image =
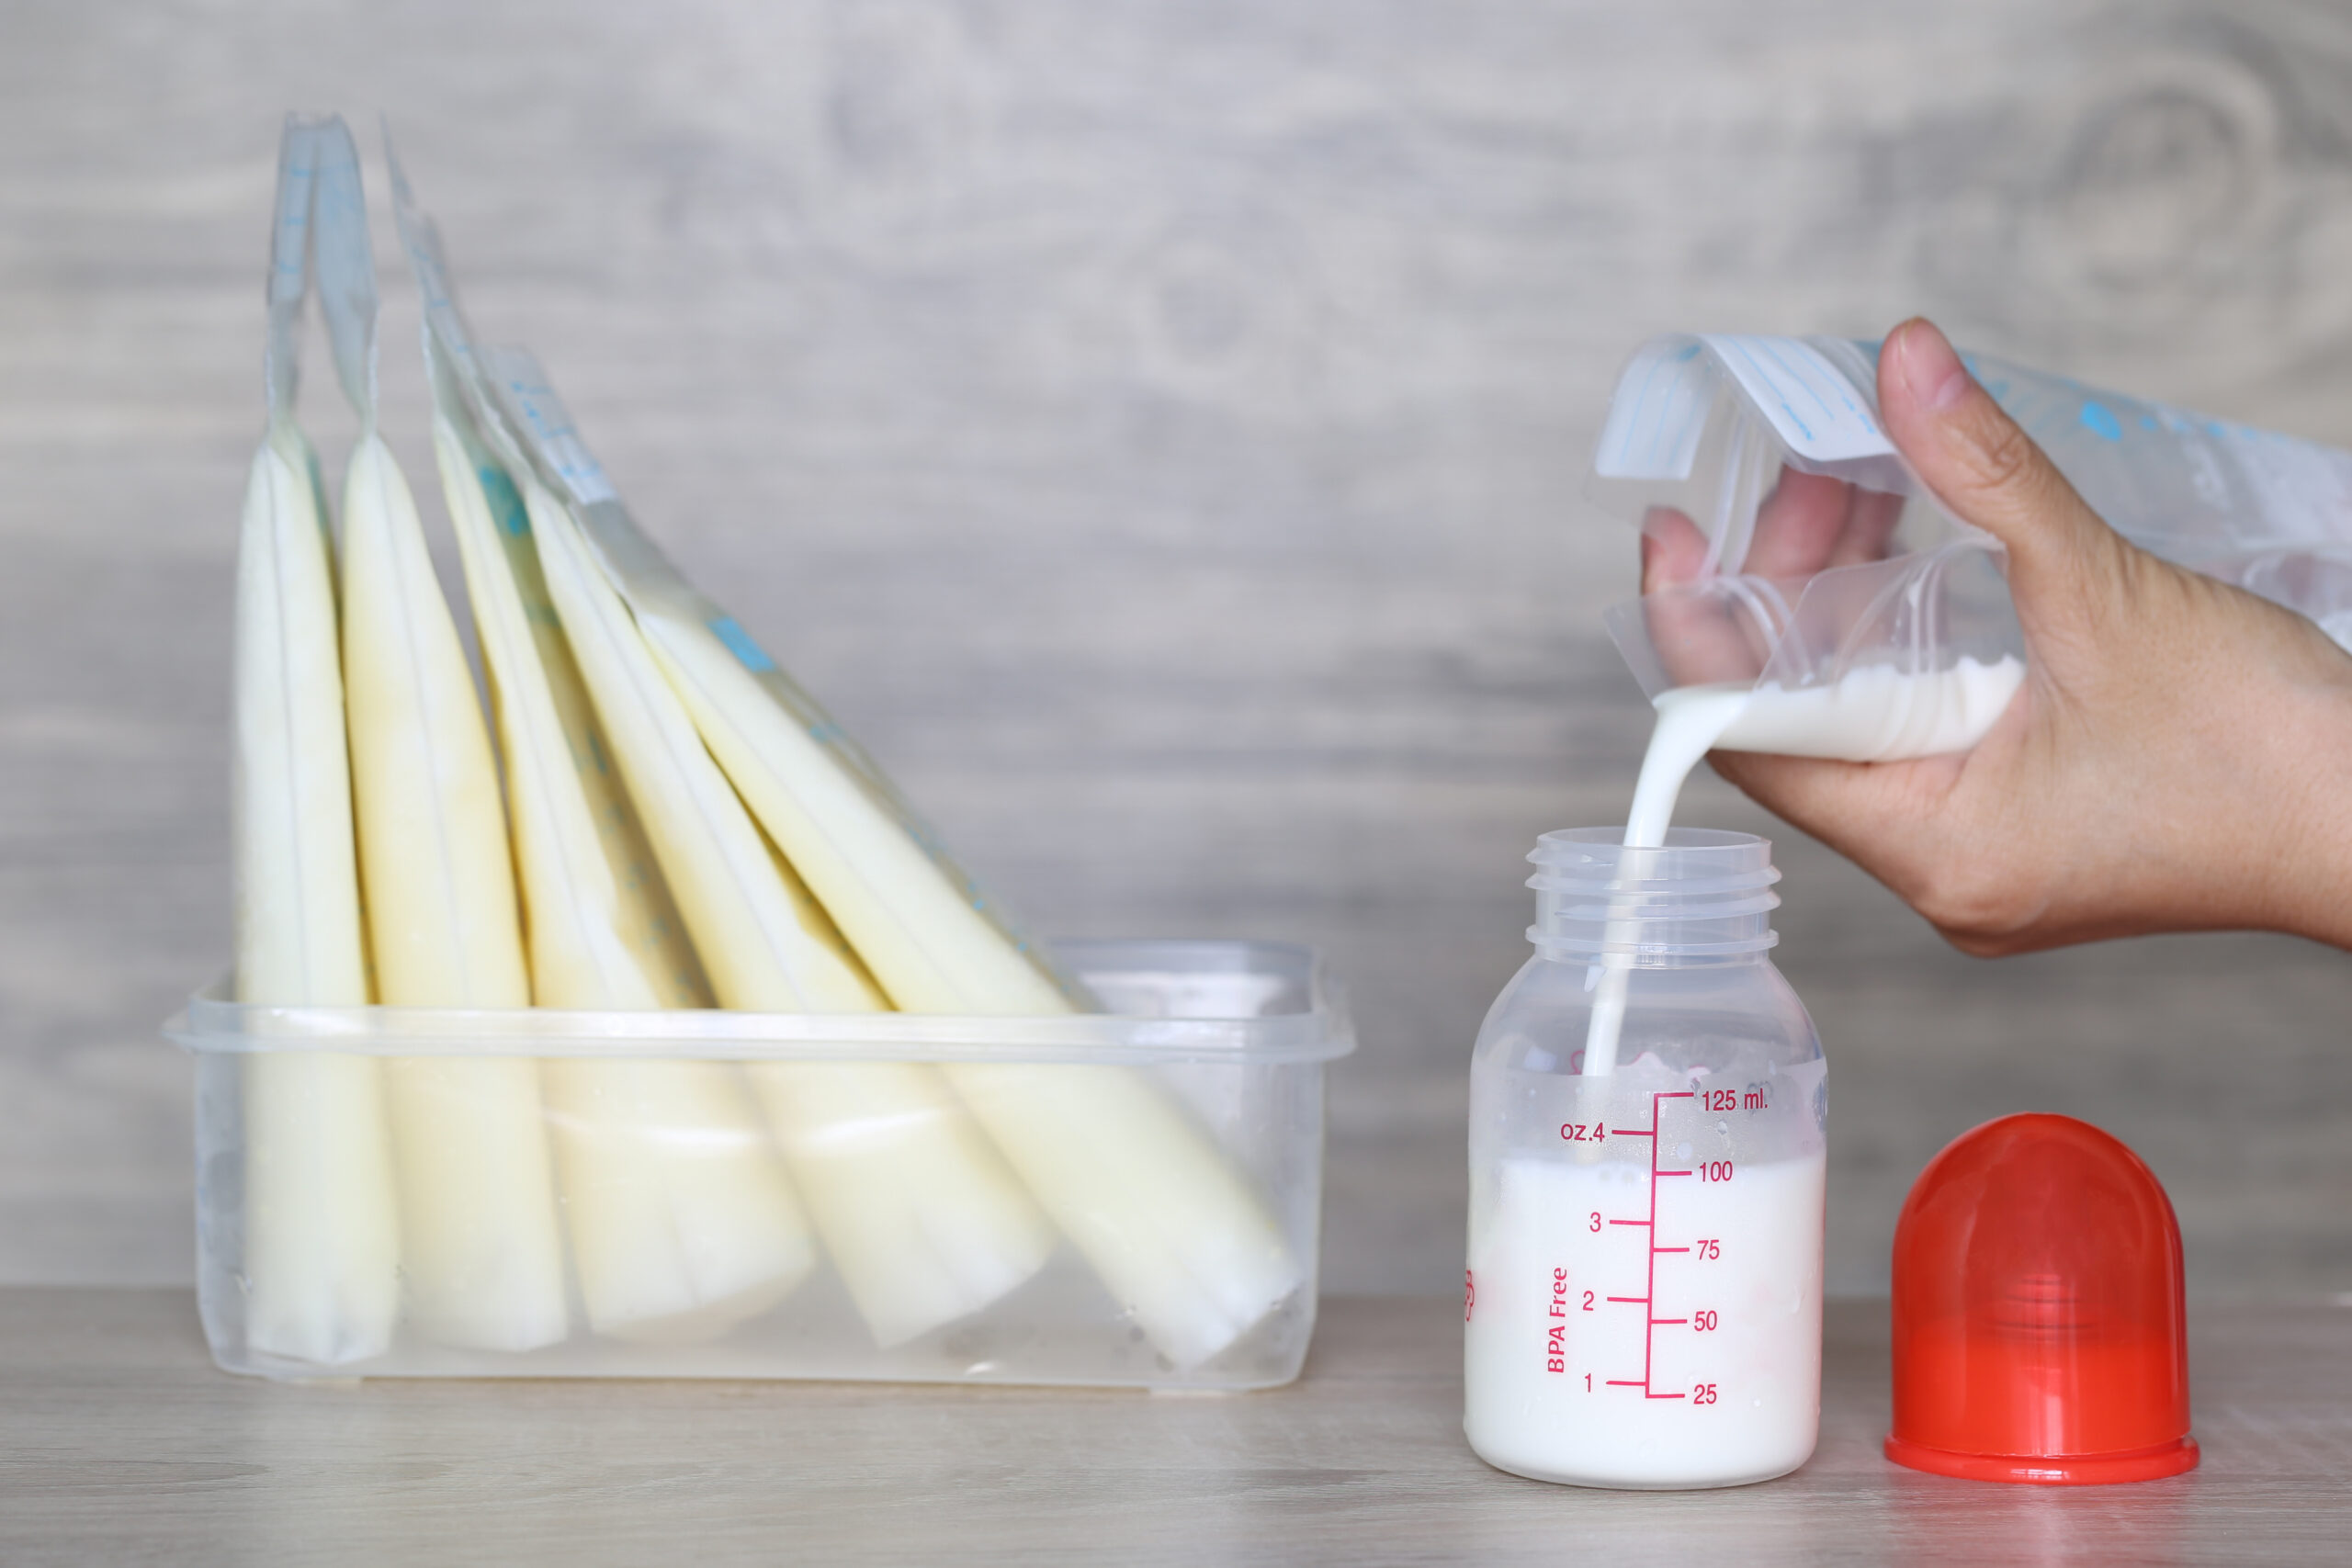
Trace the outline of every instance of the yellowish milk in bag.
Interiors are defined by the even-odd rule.
[[[898,1345],[983,1308],[1035,1274],[1052,1251],[1053,1233],[934,1068],[911,1063],[759,1064],[747,1069],[833,1264],[879,1345]],[[620,599],[591,559],[564,505],[534,480],[526,480],[526,507],[553,603],[657,857],[720,1002],[730,1009],[801,1013],[879,1011],[887,1004],[821,911],[761,834],[697,736]]]
[[[368,999],[356,874],[333,571],[313,453],[292,422],[301,310],[309,293],[310,229],[321,123],[290,116],[283,139],[269,294],[269,430],[250,468],[239,541],[234,671],[234,824],[236,987],[240,1001],[267,1006],[363,1006]],[[329,1366],[367,1359],[390,1348],[400,1303],[397,1221],[378,1063],[370,1057],[306,1051],[248,1055],[243,1061],[245,1344],[254,1351]]]
[[[376,292],[356,152],[345,133],[334,158],[322,159],[315,238],[321,296],[363,430],[345,475],[344,517],[342,647],[361,887],[379,1002],[395,1007],[505,1009],[530,1005],[509,845],[487,729],[450,613],[435,577],[412,493],[377,428],[374,389]],[[445,1055],[388,1059],[383,1065],[400,1215],[406,1315],[424,1337],[455,1347],[521,1351],[564,1339],[569,1318],[548,1153],[535,1066],[527,1059]]]
[[[1301,1285],[1305,1275],[1261,1202],[1230,1162],[1157,1086],[1125,1067],[951,1064],[943,1070],[1036,1197],[1156,1346],[1179,1367],[1196,1365],[1228,1346]],[[816,738],[834,727],[792,714],[760,679],[775,666],[736,625],[714,615],[680,614],[677,599],[650,591],[637,600],[639,620],[665,672],[725,772],[898,1008],[913,1012],[1041,1015],[1071,1011],[1069,998],[984,911],[958,878],[924,850],[888,799]]]
[[[505,468],[480,442],[428,337],[435,374],[435,459],[458,536],[501,740],[535,999],[542,1007],[629,1010],[711,1006],[710,995],[594,717],[549,600],[520,496]],[[776,1304],[812,1272],[816,1253],[804,1214],[737,1067],[712,1062],[546,1059],[540,1065],[573,1264],[590,1324],[597,1332],[624,1338],[676,1340],[713,1336]]]
[[[981,1308],[1034,1274],[1051,1249],[1050,1232],[931,1069],[876,1064],[746,1068],[844,1284],[879,1344],[896,1345]],[[721,1000],[732,1008],[868,1011],[881,1005],[870,983],[749,819],[667,692],[625,610],[594,574],[582,575],[569,517],[529,483],[525,525],[565,635],[563,644],[591,698],[609,761],[617,764],[662,872]],[[426,330],[446,376],[435,388],[455,395],[516,477],[528,474],[480,378],[431,221],[416,209],[395,158],[394,204],[425,299]],[[519,581],[529,578],[510,542]],[[734,1124],[713,1111],[712,1126]]]
[[[394,1007],[521,1008],[531,1003],[496,773],[470,674],[429,560],[412,496],[382,439],[370,429],[352,458],[345,501],[344,649],[361,871],[380,1001]],[[421,1333],[441,1344],[522,1351],[564,1339],[569,1328],[553,1189],[536,1070],[529,1059],[453,1056],[391,1058],[385,1063],[401,1209],[409,1313]]]
[[[948,1065],[944,1073],[1050,1215],[1170,1362],[1193,1367],[1221,1351],[1301,1285],[1303,1269],[1243,1178],[1165,1094],[1127,1067],[1013,1067],[1010,1065]],[[768,659],[732,622],[723,640],[707,617],[679,616],[648,593],[639,622],[714,756],[893,1001],[910,1013],[1069,1013],[1070,1001],[921,845],[888,806],[813,737],[831,727],[798,721],[756,677]]]
[[[669,684],[734,788],[890,1000],[903,1011],[1035,1016],[1072,1011],[1070,998],[997,921],[967,879],[930,848],[878,771],[731,620],[687,584],[628,518],[530,355],[507,349],[492,355],[497,389],[523,438],[536,443],[543,466],[569,484],[596,562],[620,594]],[[1194,1367],[1233,1343],[1303,1285],[1306,1272],[1243,1174],[1156,1084],[1125,1067],[949,1065],[941,1069],[1051,1218],[1078,1247],[1114,1298],[1175,1366]]]

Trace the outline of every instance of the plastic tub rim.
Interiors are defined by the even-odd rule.
[[[893,1061],[1134,1065],[1209,1061],[1229,1066],[1308,1066],[1340,1059],[1357,1048],[1344,995],[1319,953],[1303,944],[1223,940],[1057,942],[1057,953],[1084,976],[1144,972],[1150,955],[1227,960],[1221,966],[1194,963],[1192,972],[1230,977],[1237,972],[1290,976],[1303,988],[1303,1010],[1238,1018],[1170,1018],[1095,1012],[1046,1016],[877,1013],[792,1014],[704,1010],[598,1011],[536,1008],[494,1010],[363,1007],[277,1007],[237,1003],[230,974],[198,991],[163,1027],[164,1037],[194,1055],[318,1052],[384,1056],[488,1055],[533,1057],[775,1061]]]

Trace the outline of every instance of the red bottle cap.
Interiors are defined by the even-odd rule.
[[[2057,1114],[2016,1114],[1966,1132],[1932,1160],[1914,1185],[1898,1220],[1893,1253],[1893,1428],[1884,1445],[1888,1458],[1911,1468],[1968,1479],[2073,1484],[2152,1480],[2194,1468],[2199,1455],[2190,1436],[2180,1235],[2173,1211],[2157,1179],[2122,1142],[2082,1122]]]

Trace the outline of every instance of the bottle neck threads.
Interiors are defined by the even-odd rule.
[[[1702,829],[1672,829],[1663,847],[1627,847],[1619,828],[1563,829],[1544,834],[1528,858],[1538,869],[1526,884],[1537,893],[1536,922],[1527,934],[1541,956],[1565,961],[1668,966],[1760,954],[1778,942],[1768,917],[1781,901],[1771,889],[1781,874],[1770,863],[1770,841],[1753,835]]]

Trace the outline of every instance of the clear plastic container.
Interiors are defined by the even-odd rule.
[[[198,1300],[210,1348],[223,1369],[276,1378],[407,1376],[682,1376],[857,1379],[1236,1389],[1278,1386],[1297,1376],[1315,1319],[1322,1156],[1323,1065],[1353,1050],[1353,1032],[1339,992],[1313,953],[1283,944],[1217,942],[1063,943],[1057,955],[1109,1011],[1048,1018],[911,1015],[786,1016],[720,1011],[605,1012],[245,1007],[222,985],[195,997],[164,1033],[195,1055]],[[1129,1303],[1115,1299],[1067,1239],[1055,1242],[1043,1268],[981,1310],[886,1348],[815,1241],[803,1259],[761,1259],[773,1288],[740,1294],[729,1309],[604,1334],[592,1328],[581,1289],[583,1259],[598,1251],[585,1209],[626,1215],[659,1195],[608,1190],[616,1159],[600,1163],[608,1189],[590,1193],[568,1182],[567,1142],[582,1134],[583,1114],[550,1092],[546,1118],[566,1251],[569,1332],[529,1349],[458,1346],[424,1325],[402,1292],[380,1352],[326,1363],[275,1354],[250,1342],[245,1108],[257,1062],[311,1056],[410,1067],[441,1057],[525,1059],[548,1079],[568,1063],[715,1064],[719,1095],[680,1094],[657,1074],[656,1105],[632,1105],[626,1128],[649,1160],[765,1158],[767,1132],[755,1116],[709,1115],[693,1106],[752,1103],[732,1081],[776,1065],[820,1073],[827,1063],[889,1061],[952,1064],[965,1097],[993,1081],[1049,1089],[1056,1072],[1133,1074],[1132,1095],[1160,1100],[1203,1130],[1252,1191],[1268,1223],[1262,1244],[1295,1286],[1264,1304],[1225,1303],[1238,1327],[1212,1355],[1172,1358]],[[727,1263],[727,1236],[673,1238],[705,1272]],[[649,1250],[649,1270],[677,1267]],[[1214,1295],[1215,1281],[1182,1281]]]
[[[1715,745],[1880,761],[1967,749],[1992,725],[2023,675],[2025,649],[1992,539],[1950,516],[1902,459],[1878,423],[1875,343],[1707,333],[1660,337],[1644,344],[1623,371],[1595,457],[1587,493],[1605,511],[1648,530],[1689,522],[1707,541],[1698,578],[1610,610],[1606,625],[1649,696],[1700,685],[1753,690],[1754,699]],[[1991,358],[1965,355],[1971,369],[2107,522],[2145,549],[2298,611],[2352,650],[2352,454],[2096,389]]]
[[[1812,1453],[1818,1428],[1826,1135],[1826,1062],[1807,1011],[1768,957],[1776,879],[1766,840],[1731,832],[1676,829],[1662,848],[1625,848],[1617,828],[1547,833],[1536,847],[1534,954],[1498,998],[1479,1035],[1472,1069],[1464,1432],[1487,1463],[1532,1479],[1596,1486],[1662,1489],[1739,1485],[1793,1471]],[[1595,1005],[1624,998],[1614,1065],[1606,1074],[1583,1070]]]

